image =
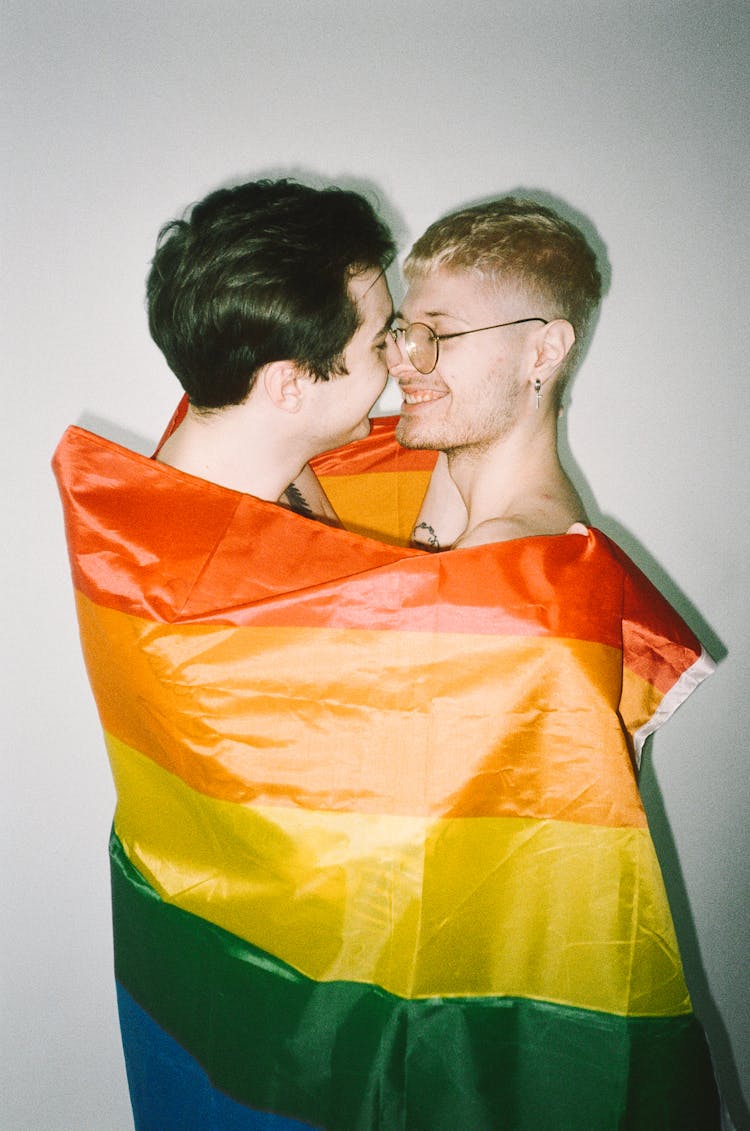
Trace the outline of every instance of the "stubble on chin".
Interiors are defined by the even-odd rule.
[[[464,422],[441,420],[426,421],[422,419],[409,416],[401,416],[396,427],[395,436],[402,447],[414,450],[433,450],[446,452],[473,446],[484,439],[484,428],[476,421],[464,421]]]
[[[396,426],[395,433],[395,437],[397,441],[402,447],[412,450],[434,449],[436,446],[432,439],[420,434],[410,421],[401,416]]]
[[[450,456],[459,452],[481,456],[512,432],[516,423],[516,416],[511,405],[506,405],[479,421],[468,422],[462,427],[454,427],[451,433],[437,429],[432,432],[428,429],[415,427],[402,417],[396,426],[395,437],[398,443],[407,450],[432,450],[444,452]]]

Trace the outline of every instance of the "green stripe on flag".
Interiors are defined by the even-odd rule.
[[[718,1126],[717,1101],[705,1039],[694,1017],[630,1019],[529,1000],[493,998],[404,1000],[371,985],[342,982],[317,983],[226,931],[164,902],[129,862],[114,832],[111,851],[117,977],[138,1003],[204,1067],[214,1084],[240,1102],[300,1119],[332,1131],[621,1131],[707,1131]]]

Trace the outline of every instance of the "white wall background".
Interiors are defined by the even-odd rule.
[[[464,0],[368,0],[4,0],[0,17],[4,67],[2,177],[3,402],[5,597],[3,901],[2,1125],[14,1131],[127,1131],[132,1128],[118,1043],[111,972],[106,844],[114,800],[105,755],[78,648],[60,514],[47,462],[65,425],[77,421],[147,452],[172,410],[178,390],[146,332],[142,283],[160,224],[222,183],[279,173],[370,187],[405,246],[437,215],[459,204],[520,187],[550,193],[599,233],[612,266],[612,282],[593,344],[575,386],[567,427],[573,469],[598,523],[617,537],[667,593],[721,661],[718,671],[657,738],[644,775],[644,790],[671,892],[696,1006],[707,1028],[738,1126],[750,1127],[750,995],[748,583],[750,554],[747,434],[750,405],[747,353],[750,8],[745,0]]]

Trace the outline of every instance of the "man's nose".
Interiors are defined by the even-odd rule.
[[[406,352],[404,348],[404,338],[403,334],[399,334],[397,338],[392,334],[388,334],[388,346],[386,350],[386,361],[388,364],[388,372],[391,373],[406,359]]]

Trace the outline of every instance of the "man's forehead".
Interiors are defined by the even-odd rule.
[[[360,329],[369,332],[373,330],[379,331],[392,320],[393,306],[385,272],[374,269],[352,277],[349,282],[349,290],[357,305],[362,323]]]
[[[507,296],[514,297],[514,288],[488,279],[477,272],[440,268],[427,273],[414,276],[410,282],[402,304],[402,312],[412,318],[417,315],[437,317],[443,315],[463,320],[479,309],[494,308]]]

